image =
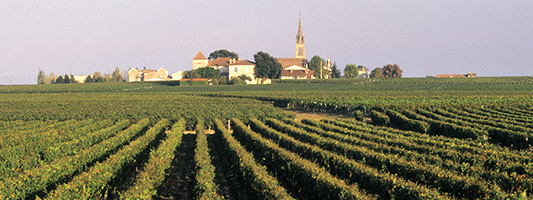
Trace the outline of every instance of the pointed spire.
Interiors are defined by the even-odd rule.
[[[299,18],[299,22],[298,33],[296,37],[296,52],[295,57],[298,58],[305,58],[305,37],[302,30],[301,15],[301,13],[300,12]]]
[[[299,18],[299,22],[298,33],[297,37],[299,38],[303,37],[302,27],[301,18],[301,14],[300,12]]]

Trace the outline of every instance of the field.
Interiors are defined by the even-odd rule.
[[[479,77],[475,78],[427,78],[279,81],[271,85],[239,86],[170,86],[163,83],[121,83],[50,85],[0,86],[0,199],[328,199],[530,199],[533,195],[533,77]],[[313,113],[328,113],[324,119],[305,118]]]

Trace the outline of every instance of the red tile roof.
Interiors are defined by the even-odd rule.
[[[200,52],[192,59],[195,60],[206,60],[207,58]]]
[[[238,60],[240,61],[236,61],[235,63],[229,64],[232,65],[254,65],[256,64],[251,61],[247,60]]]
[[[282,64],[282,68],[286,68],[294,65],[302,67],[305,67],[304,64],[306,61],[306,59],[298,58],[277,58],[278,62]]]
[[[227,57],[221,58],[223,57],[220,57],[212,61],[210,61],[208,62],[207,66],[228,66],[230,63],[231,58]]]

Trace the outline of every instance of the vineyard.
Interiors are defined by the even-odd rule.
[[[489,199],[530,199],[533,195],[533,77],[482,77],[471,79],[444,79],[426,78],[280,81],[271,85],[243,86],[173,86],[157,83],[73,84],[69,85],[0,86],[0,199]],[[285,109],[350,115],[352,119],[304,119],[296,121],[296,117]]]

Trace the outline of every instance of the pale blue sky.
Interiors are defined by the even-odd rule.
[[[298,24],[298,15],[301,10],[308,60],[316,54],[324,58],[329,57],[342,68],[347,64],[354,63],[371,69],[388,64],[398,64],[404,71],[404,77],[423,77],[429,74],[432,65],[432,74],[477,72],[478,76],[533,76],[533,14],[533,0],[474,0],[470,1],[458,0],[436,1],[419,0],[347,1],[340,0],[326,1],[211,1],[203,0],[187,1],[91,0],[59,0],[55,1],[29,0],[1,0],[0,8],[0,84],[36,84],[39,67],[47,73],[85,75],[98,71],[106,73],[118,67],[123,70],[135,67],[159,68],[163,67],[172,72],[192,69],[192,58],[201,50],[205,55],[222,48],[238,53],[244,59],[253,60],[253,55],[259,51],[264,51],[276,57],[293,57]]]

